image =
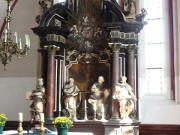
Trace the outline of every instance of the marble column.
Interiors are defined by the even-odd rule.
[[[135,85],[136,87],[135,81],[136,77],[135,76],[135,60],[134,62],[135,58],[134,55],[136,51],[137,47],[136,45],[129,45],[127,48],[128,55],[127,66],[127,82],[132,88],[134,92],[135,90]]]
[[[44,47],[48,52],[48,60],[47,75],[47,84],[46,99],[46,119],[50,120],[53,119],[54,115],[55,99],[55,57],[56,51],[60,50],[58,49],[60,48],[54,45],[50,46],[46,46]]]
[[[111,91],[112,89],[112,94],[111,98],[113,95],[113,93],[115,86],[119,81],[119,71],[120,73],[119,64],[120,66],[119,61],[119,53],[121,46],[121,44],[119,43],[117,44],[112,44],[108,45],[112,48],[113,51],[112,56],[112,67],[111,65],[112,73],[112,80],[111,85],[112,83]],[[113,99],[112,97],[112,114],[111,119],[114,120],[119,119],[119,103],[117,99]]]

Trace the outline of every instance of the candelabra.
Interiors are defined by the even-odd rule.
[[[85,108],[84,109],[85,113],[84,120],[88,120],[87,115],[87,104],[85,99]]]
[[[19,58],[23,57],[23,56],[27,57],[30,49],[30,42],[29,35],[25,34],[25,39],[26,41],[24,49],[23,49],[22,45],[21,38],[18,40],[17,36],[17,32],[14,33],[14,37],[12,37],[12,34],[10,28],[10,23],[12,19],[11,20],[10,14],[11,10],[10,9],[10,2],[13,0],[4,0],[7,1],[7,16],[5,17],[6,27],[4,31],[2,37],[1,35],[0,50],[0,56],[3,66],[4,64],[4,69],[6,69],[7,64],[11,62],[12,56],[15,55]]]
[[[39,135],[44,135],[45,133],[44,134],[45,130],[44,125],[44,121],[41,121],[40,124],[40,131]]]
[[[94,120],[98,120],[96,118],[96,103],[94,103]]]
[[[105,115],[104,104],[102,104],[102,119],[100,120],[104,121],[105,119]]]
[[[18,134],[18,135],[22,135],[23,133],[22,134],[23,130],[22,124],[23,120],[23,113],[19,113],[19,122],[18,120],[19,124],[18,129],[17,128]]]
[[[22,131],[23,133],[22,121],[19,121],[19,125],[17,131],[18,131],[18,135],[22,135],[23,134]]]
[[[40,132],[39,135],[44,135],[45,128],[44,127],[44,113],[40,113],[40,130],[39,128]]]

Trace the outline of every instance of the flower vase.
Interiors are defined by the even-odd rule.
[[[0,134],[4,134],[3,133],[4,126],[0,126]]]
[[[65,127],[58,127],[57,129],[58,135],[68,135],[68,129]]]

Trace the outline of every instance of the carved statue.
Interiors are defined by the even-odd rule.
[[[118,99],[120,107],[119,112],[120,110],[120,114],[122,121],[126,122],[130,122],[132,121],[129,116],[130,114],[134,109],[134,102],[136,102],[136,97],[132,91],[132,89],[128,83],[126,83],[127,78],[124,76],[123,75],[120,79],[120,83],[119,83],[115,86],[115,90],[113,94],[113,98],[116,99]]]
[[[36,121],[40,121],[40,113],[43,113],[44,112],[45,100],[45,89],[43,85],[43,79],[41,78],[38,79],[38,84],[36,90],[34,90],[30,96],[30,99],[34,101],[33,102],[30,106],[31,110],[30,112],[31,116],[31,122]]]
[[[134,0],[124,0],[124,10],[130,12],[130,14],[135,14],[136,10],[135,4],[136,6],[136,1]]]
[[[69,118],[72,119],[74,118],[74,115],[77,107],[79,107],[81,99],[81,94],[78,92],[80,91],[78,87],[74,84],[74,80],[73,78],[69,78],[69,83],[65,85],[64,90],[65,99],[64,102],[65,106],[68,111],[70,115]]]
[[[53,2],[53,0],[39,0],[39,4],[43,10],[43,12],[47,11],[47,9],[48,9],[52,6]]]
[[[94,83],[92,87],[91,88],[91,94],[89,99],[88,102],[93,105],[94,109],[96,105],[96,110],[97,116],[102,116],[102,104],[106,105],[105,106],[105,110],[106,108],[107,100],[109,96],[110,93],[108,89],[106,88],[105,87],[104,81],[105,81],[103,76],[99,76],[98,78],[98,82]]]
[[[140,22],[144,22],[144,19],[147,14],[147,10],[144,8],[141,9],[141,14],[137,14],[136,17],[136,21]],[[147,23],[147,22],[146,21],[146,23]]]
[[[130,13],[131,14],[135,14],[136,10],[135,4],[136,6],[136,1],[134,0],[130,0],[129,5],[130,9],[129,7]]]

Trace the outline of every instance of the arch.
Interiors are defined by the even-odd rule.
[[[108,11],[111,15],[115,16],[114,17],[117,21],[118,22],[124,22],[125,20],[125,18],[124,13],[125,15],[129,13],[125,11],[118,5],[118,3],[117,2],[113,2],[105,0],[103,1],[103,5],[107,8],[106,9],[110,10]]]
[[[42,15],[39,23],[39,27],[45,27],[49,26],[50,21],[56,16],[62,20],[67,21],[68,12],[68,8],[64,5],[60,4],[62,3],[57,3],[59,4],[56,4],[51,7]]]

